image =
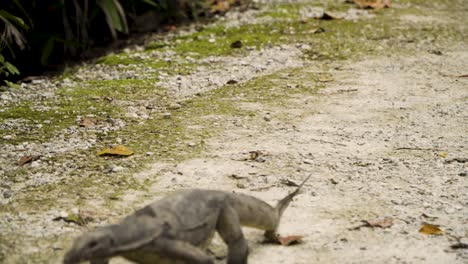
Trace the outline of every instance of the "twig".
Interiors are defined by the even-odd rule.
[[[412,150],[429,151],[445,151],[437,148],[427,148],[411,147],[400,147],[395,149],[396,150]]]
[[[262,187],[254,188],[248,190],[252,191],[260,191],[264,190],[269,189],[276,186],[276,184],[271,184],[273,185],[270,185]]]
[[[449,77],[460,78],[468,78],[468,74],[455,75],[442,73],[443,72],[439,72],[440,74],[441,75],[445,77]]]
[[[327,141],[320,139],[312,139],[314,138],[310,139],[310,140],[322,143],[324,143],[336,145],[346,147],[347,145],[340,143],[333,142],[329,141]]]

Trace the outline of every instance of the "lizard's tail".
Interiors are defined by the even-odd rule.
[[[273,229],[265,231],[264,236],[266,237],[267,241],[278,242],[279,237],[276,232],[283,213],[290,203],[295,196],[300,193],[302,186],[308,181],[311,176],[310,174],[297,188],[295,191],[289,194],[285,197],[279,201],[275,208],[276,213],[278,218]]]
[[[285,210],[296,195],[300,193],[302,186],[308,181],[311,176],[310,174],[297,188],[295,191],[289,194],[278,202],[275,208],[275,209],[277,212],[280,219],[282,215]]]

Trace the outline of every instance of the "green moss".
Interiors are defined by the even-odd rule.
[[[74,120],[69,116],[64,116],[64,112],[62,108],[51,107],[46,110],[39,110],[34,108],[34,103],[30,101],[24,101],[19,104],[8,108],[1,112],[0,113],[0,120],[11,120],[17,122],[20,120],[20,126],[16,129],[0,129],[0,138],[2,138],[6,135],[14,134],[16,138],[7,141],[0,139],[1,143],[11,143],[16,144],[25,141],[31,141],[36,140],[40,142],[53,136],[54,133],[72,124]]]
[[[142,59],[138,58],[130,58],[128,55],[124,54],[112,54],[100,58],[95,62],[99,64],[114,65],[125,65],[138,64],[142,62]]]
[[[239,40],[242,41],[244,48],[245,46],[259,48],[267,44],[273,44],[278,42],[282,37],[287,25],[277,22],[272,25],[268,24],[247,25],[243,26],[230,28],[226,28],[221,25],[209,27],[200,32],[195,33],[191,35],[178,38],[182,42],[176,46],[175,49],[178,53],[195,53],[202,57],[211,56],[236,55],[240,55],[244,53],[244,49],[234,49],[230,47],[232,43]]]
[[[169,45],[165,42],[159,41],[154,41],[156,42],[152,42],[147,45],[146,44],[145,50],[154,50],[163,48]]]
[[[257,17],[261,18],[266,17],[268,17],[276,19],[299,19],[300,17],[300,12],[301,7],[306,6],[303,4],[293,3],[280,3],[276,4],[273,4],[265,11],[259,14]]]

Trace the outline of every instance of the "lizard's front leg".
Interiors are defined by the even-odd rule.
[[[224,241],[228,246],[228,255],[227,264],[246,264],[248,255],[248,246],[246,241],[243,235],[240,223],[238,214],[230,205],[226,205],[221,211],[218,219],[217,226],[217,230]]]
[[[214,264],[213,259],[206,254],[203,250],[187,242],[172,239],[164,238],[158,238],[153,241],[149,247],[145,248],[145,250],[152,251],[157,253],[163,256],[176,260],[181,260],[185,263],[190,264]]]

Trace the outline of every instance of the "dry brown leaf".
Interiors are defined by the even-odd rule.
[[[173,31],[177,29],[177,26],[173,25],[168,25],[163,28],[167,31]]]
[[[382,219],[367,220],[363,220],[363,222],[367,224],[368,226],[373,227],[388,228],[392,226],[393,224],[393,219],[389,217],[386,217]]]
[[[93,212],[89,211],[85,211],[79,210],[78,214],[74,213],[69,213],[65,216],[58,216],[52,220],[57,221],[62,220],[68,223],[73,223],[78,225],[83,226],[87,225],[90,222],[95,221],[95,216]]]
[[[214,5],[211,10],[213,14],[214,13],[223,13],[227,12],[230,8],[231,6],[230,1],[222,0],[218,0]]]
[[[98,122],[99,121],[95,118],[90,118],[86,117],[86,118],[81,119],[79,123],[79,126],[84,127],[90,127],[96,125]]]
[[[422,227],[419,230],[420,233],[428,235],[439,235],[443,234],[443,232],[439,227],[438,225],[429,224],[427,223],[423,223]]]
[[[321,82],[330,82],[334,81],[333,77],[331,75],[327,74],[320,74],[318,77],[318,81]]]
[[[304,236],[296,235],[292,235],[294,236],[288,236],[284,237],[278,236],[277,241],[278,239],[278,243],[284,246],[287,246],[297,244],[301,242]]]
[[[123,156],[129,156],[134,154],[134,152],[126,147],[122,145],[118,145],[111,148],[106,148],[102,150],[97,153],[98,156],[108,155]]]
[[[22,157],[21,157],[18,162],[18,165],[22,166],[23,165],[39,159],[41,157],[39,156],[26,155]]]
[[[391,7],[392,3],[392,1],[390,0],[353,0],[353,1],[359,8],[363,8],[363,9],[367,8],[376,9],[387,8]]]

